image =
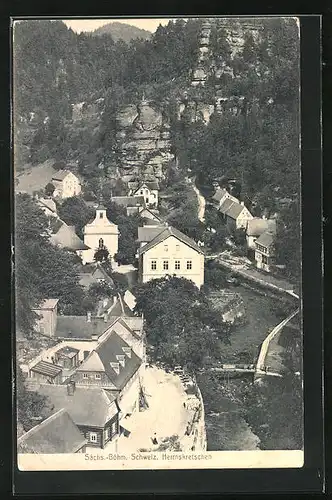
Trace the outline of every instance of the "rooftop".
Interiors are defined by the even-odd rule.
[[[56,172],[55,172],[52,177],[52,180],[62,181],[68,175],[72,173],[70,170],[60,170]],[[73,175],[75,175],[74,173]]]
[[[150,226],[138,227],[138,241],[141,242],[149,242],[155,238],[158,235],[165,230],[166,226],[162,225],[156,227],[154,226]]]
[[[72,394],[68,394],[67,385],[40,384],[37,389],[37,392],[49,398],[55,409],[65,409],[68,413],[76,425],[98,427],[104,427],[105,423],[113,417],[119,411],[115,402],[115,396],[106,393],[102,388],[96,387],[76,386]]]
[[[241,203],[237,202],[232,199],[226,198],[222,203],[220,207],[219,206],[219,211],[232,218],[236,220],[237,218],[241,213],[245,207]]]
[[[65,409],[61,409],[55,413],[38,425],[34,427],[24,434],[18,440],[18,453],[39,453],[43,454],[68,453],[74,453],[81,449],[87,442]]]
[[[31,368],[31,371],[35,372],[48,377],[54,378],[61,373],[62,373],[62,367],[56,365],[52,363],[45,361],[41,361]]]
[[[186,235],[182,233],[182,232],[171,226],[166,226],[163,231],[158,233],[151,241],[138,250],[140,255],[141,255],[151,248],[167,239],[168,237],[173,236],[185,244],[189,246],[198,252],[204,255],[204,253],[201,247],[197,245],[197,243]]]
[[[267,248],[271,246],[274,242],[275,235],[271,232],[269,231],[267,231],[261,235],[256,241],[255,243],[256,243]]]
[[[69,226],[63,223],[57,233],[51,236],[50,241],[54,244],[71,251],[86,250],[90,248],[82,242],[83,241],[76,235],[74,226]]]
[[[142,196],[113,196],[111,200],[113,202],[120,206],[126,207],[139,205],[144,206],[145,204],[144,197]]]
[[[256,216],[256,218],[249,220],[247,226],[246,232],[248,236],[259,236],[268,230],[275,233],[276,229],[276,221],[273,219],[267,219],[257,218]]]
[[[106,331],[106,329],[110,327],[114,321],[110,320],[106,322],[101,318],[92,317],[90,322],[88,321],[86,316],[65,316],[59,315],[57,318],[57,326],[55,334],[56,337],[69,338],[74,338],[91,339],[92,335],[96,335],[99,336]]]
[[[127,383],[136,372],[142,363],[141,359],[137,356],[127,343],[115,332],[111,332],[104,341],[100,343],[94,351],[93,350],[79,368],[78,371],[85,371],[87,368],[95,370],[99,370],[103,369],[112,383],[118,390],[122,390]],[[114,368],[112,368],[111,363],[117,363],[119,367],[119,373],[116,372]],[[123,367],[119,361],[118,356],[122,356],[124,365]],[[129,357],[125,352],[126,350],[130,350],[131,353]]]
[[[45,299],[38,307],[34,309],[35,311],[44,310],[53,310],[56,306],[59,300],[60,299]]]

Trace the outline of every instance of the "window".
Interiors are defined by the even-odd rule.
[[[149,198],[147,196],[145,200],[147,204],[148,202],[149,204]]]
[[[168,270],[169,268],[169,262],[165,260],[164,262],[163,260],[163,270]]]
[[[192,268],[192,261],[191,260],[187,260],[187,270],[191,270]]]
[[[100,380],[101,378],[101,374],[99,373],[95,373],[95,378],[96,380]]]
[[[175,270],[180,270],[180,262],[181,261],[177,260],[175,262]]]
[[[111,435],[114,436],[112,435],[116,434],[117,430],[117,422],[113,422],[111,428]]]
[[[164,251],[167,252],[168,252],[168,245],[164,245]]]
[[[99,216],[102,220],[104,214],[102,213],[104,212],[100,212],[99,215]]]
[[[157,268],[157,262],[156,260],[152,260],[151,263],[151,270],[156,270]]]
[[[179,251],[180,249],[180,245],[177,244],[176,247],[176,251]]]
[[[108,428],[105,428],[105,438],[106,440],[109,439],[110,435],[110,427],[106,427]]]
[[[83,373],[83,378],[86,379],[88,378],[88,374],[87,373]]]
[[[140,194],[143,195],[143,190],[142,191],[141,189]]]
[[[104,244],[104,242],[103,238],[100,238],[99,241],[99,248],[103,248]]]
[[[266,255],[262,255],[262,263],[264,264],[268,264],[268,257]]]
[[[97,441],[97,433],[93,432],[90,432],[89,438],[90,442],[92,442],[96,443]]]

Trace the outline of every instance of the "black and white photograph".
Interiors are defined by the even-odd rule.
[[[298,17],[255,17],[14,19],[12,24],[13,48],[13,125],[14,239],[17,453],[19,470],[136,469],[303,467],[302,287],[301,282],[300,27]]]

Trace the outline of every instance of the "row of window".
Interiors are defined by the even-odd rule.
[[[101,374],[99,373],[95,373],[95,379],[97,380],[101,380]],[[83,373],[83,379],[88,379],[89,377],[88,373]]]
[[[106,440],[115,435],[117,431],[117,423],[115,422],[113,422],[111,426],[112,427],[107,427],[105,430],[105,438]],[[98,437],[96,432],[90,432],[89,435],[89,441],[93,443],[96,443]]]
[[[168,252],[168,246],[166,243],[164,246],[164,251],[167,252]],[[180,246],[178,243],[176,246],[176,251],[179,251],[180,250]]]
[[[170,266],[169,267],[169,262],[168,260],[164,260],[162,264],[163,268],[164,272],[165,271],[169,270]],[[174,269],[176,270],[180,270],[181,268],[181,261],[179,260],[175,260],[174,263]],[[151,260],[151,270],[157,270],[157,260]],[[192,270],[192,260],[187,260],[186,263],[186,269],[188,270]]]
[[[256,243],[256,249],[264,253],[267,253],[267,248],[263,246]]]

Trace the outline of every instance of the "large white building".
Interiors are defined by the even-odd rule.
[[[165,225],[163,226],[145,226],[138,231],[138,239],[140,243],[140,247],[138,251],[139,265],[139,276],[142,283],[155,279],[163,278],[167,275],[174,275],[178,277],[182,277],[192,281],[199,289],[204,283],[204,254],[203,249],[190,238],[175,228],[170,226]]]
[[[104,246],[108,250],[110,259],[113,259],[115,254],[118,252],[118,237],[119,233],[118,226],[108,220],[105,206],[99,205],[96,210],[96,215],[93,221],[85,226],[83,231],[84,235],[84,244],[90,248],[82,251],[81,255],[83,264],[94,262],[94,256],[97,249]]]
[[[60,170],[52,176],[51,183],[56,187],[52,195],[59,198],[64,199],[80,194],[81,190],[81,186],[80,181],[78,177],[68,170]]]

